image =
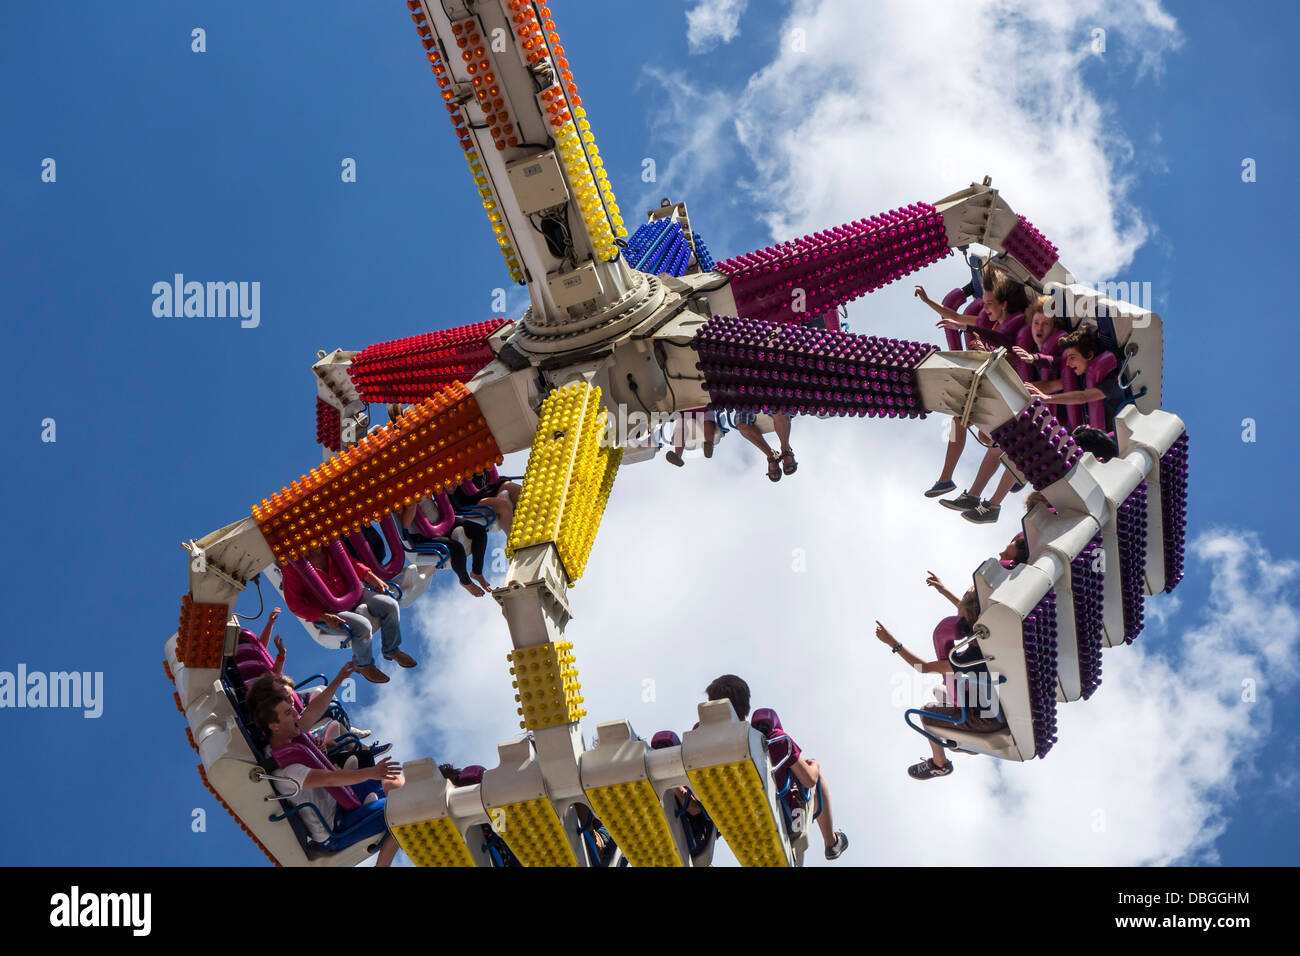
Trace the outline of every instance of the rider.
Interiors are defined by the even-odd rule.
[[[294,614],[309,622],[322,622],[335,632],[345,631],[345,621],[351,634],[351,648],[358,673],[373,683],[386,683],[390,678],[375,665],[371,649],[372,625],[367,617],[355,612],[362,606],[379,620],[381,631],[383,656],[405,668],[414,668],[418,662],[401,650],[400,609],[398,602],[388,595],[386,583],[367,566],[346,555],[362,580],[371,584],[378,590],[366,593],[353,608],[336,614],[326,610],[298,570],[291,564],[284,564],[282,583],[286,602]],[[305,554],[305,558],[319,574],[327,589],[335,595],[346,590],[343,573],[327,549],[318,546]]]
[[[294,804],[313,803],[325,822],[335,830],[359,827],[349,838],[348,845],[386,833],[375,866],[390,866],[398,849],[396,841],[388,838],[383,810],[386,794],[404,784],[400,765],[387,756],[370,767],[349,770],[327,769],[328,760],[303,729],[303,725],[289,700],[268,694],[261,699],[254,717],[267,736],[269,747],[279,767],[279,773],[295,782],[300,790],[287,798]],[[314,815],[305,810],[302,818],[314,841],[323,844],[332,839]]]
[[[992,687],[992,679],[976,641],[972,641],[953,657],[964,673],[974,674],[975,694],[969,680],[956,683],[958,699],[945,704],[927,704],[923,709],[938,716],[963,719],[958,723],[922,718],[923,724],[940,734],[947,728],[977,733],[991,733],[1005,729],[1006,725]],[[947,658],[925,661],[905,648],[881,623],[876,621],[876,637],[920,673],[955,674],[958,668]],[[909,775],[915,779],[924,780],[949,775],[954,769],[942,746],[931,739],[932,756],[908,768]],[[971,587],[958,602],[957,637],[963,638],[971,636],[979,611],[975,590]],[[951,600],[951,596],[932,573],[927,582]]]
[[[847,849],[849,842],[845,832],[833,829],[831,805],[827,786],[817,761],[802,755],[789,768],[804,789],[815,788],[820,780],[823,811],[817,819],[824,839],[826,860],[835,860]],[[743,679],[735,675],[726,674],[717,678],[708,685],[706,692],[709,700],[729,700],[738,717],[744,721],[750,713],[750,689]]]

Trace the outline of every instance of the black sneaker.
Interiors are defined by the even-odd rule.
[[[836,840],[829,846],[825,848],[825,858],[828,860],[837,860],[847,848],[849,844],[848,838],[843,831],[836,830],[834,835]]]
[[[935,498],[955,490],[956,486],[954,482],[938,482],[938,481],[923,493],[926,498]]]
[[[933,758],[926,758],[925,760],[908,768],[908,774],[914,779],[923,780],[950,775],[953,771],[954,767],[950,760],[942,768],[934,763]]]
[[[1000,506],[994,505],[987,501],[982,501],[972,508],[961,513],[962,517],[973,523],[980,524],[997,523],[1000,513]]]
[[[980,504],[980,500],[978,496],[972,494],[965,490],[961,495],[951,499],[943,499],[938,503],[950,509],[963,512],[976,507]]]

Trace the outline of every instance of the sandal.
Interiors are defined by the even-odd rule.
[[[770,454],[768,460],[768,465],[767,476],[773,482],[779,482],[781,475],[781,456],[774,454]]]
[[[798,464],[794,457],[793,449],[788,449],[779,455],[779,459],[782,463],[782,469],[786,475],[791,475],[797,470]]]

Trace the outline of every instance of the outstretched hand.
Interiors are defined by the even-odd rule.
[[[268,614],[268,623],[273,624],[282,613],[282,608],[278,607],[273,607]]]
[[[927,577],[925,583],[929,586],[941,591],[945,590],[944,586],[940,578],[933,571],[927,571]]]
[[[369,779],[380,780],[397,780],[402,774],[401,764],[388,756],[376,762],[370,770]]]
[[[926,304],[930,304],[931,301],[923,287],[919,284],[915,286],[914,296],[920,299]]]
[[[1031,365],[1035,363],[1035,357],[1024,349],[1017,346],[1013,348],[1014,354],[1022,361]]]
[[[286,649],[283,640],[279,635],[274,635],[273,642],[279,655],[284,657],[286,654]]]
[[[356,665],[354,661],[348,661],[340,668],[335,680],[340,683],[356,671]]]
[[[892,647],[896,641],[890,632],[878,621],[876,621],[876,636],[880,641],[888,646]]]

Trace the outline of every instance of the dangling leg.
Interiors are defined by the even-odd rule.
[[[483,573],[488,536],[486,529],[476,521],[465,519],[458,519],[457,524],[463,531],[470,542],[472,563],[471,568],[471,577],[486,591],[492,591],[492,586]]]
[[[951,491],[955,490],[956,486],[952,479],[955,472],[955,468],[964,450],[967,436],[966,431],[958,426],[958,422],[955,418],[950,420],[948,443],[946,447],[944,465],[938,480],[925,493],[926,497],[938,497]]]

